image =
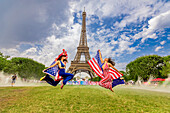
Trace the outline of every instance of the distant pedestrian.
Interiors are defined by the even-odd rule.
[[[14,85],[17,78],[16,74],[12,75],[12,80],[11,85],[13,86]]]

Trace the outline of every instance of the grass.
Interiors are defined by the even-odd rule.
[[[118,87],[114,88],[115,94],[106,89],[102,88],[98,86],[66,86],[61,91],[59,86],[55,87],[49,86],[41,86],[39,87],[0,87],[0,112],[3,113],[9,112],[10,113],[21,113],[25,112],[34,113],[41,113],[41,112],[45,113],[72,112],[77,113],[75,112],[84,113],[90,112],[102,113],[106,112],[111,113],[126,113],[130,112],[139,113],[145,112],[158,113],[170,113],[170,94],[168,93],[157,92],[142,90],[124,88]]]

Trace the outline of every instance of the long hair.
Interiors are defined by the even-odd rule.
[[[62,56],[61,56],[56,60],[61,60]]]
[[[56,60],[61,60],[62,57],[67,55],[63,55],[61,56]],[[68,60],[66,59],[62,60],[68,62]]]
[[[112,64],[114,66],[115,66],[115,62],[111,60],[113,59],[109,58],[108,57],[108,62]]]

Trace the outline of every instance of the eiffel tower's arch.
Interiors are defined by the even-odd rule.
[[[85,10],[82,14],[83,18],[82,22],[82,26],[80,39],[79,46],[77,48],[77,52],[73,61],[71,61],[71,64],[67,71],[68,72],[74,74],[74,75],[80,72],[84,72],[90,75],[91,79],[94,77],[95,77],[95,75],[93,71],[90,67],[88,63],[86,62],[91,59],[89,52],[89,48],[87,44],[86,29],[86,14]],[[81,55],[84,55],[85,60],[83,61],[81,61]]]
[[[93,78],[95,74],[94,73],[91,69],[85,69],[81,67],[79,68],[77,68],[73,69],[71,73],[73,73],[75,76],[77,73],[84,72],[90,75],[91,78]]]

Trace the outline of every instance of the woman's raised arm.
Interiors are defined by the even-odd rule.
[[[113,68],[115,70],[121,74],[123,74],[115,68],[111,63],[108,63],[108,66]]]
[[[99,51],[99,55],[102,65],[104,62],[102,58],[101,52],[102,51],[98,50]]]

